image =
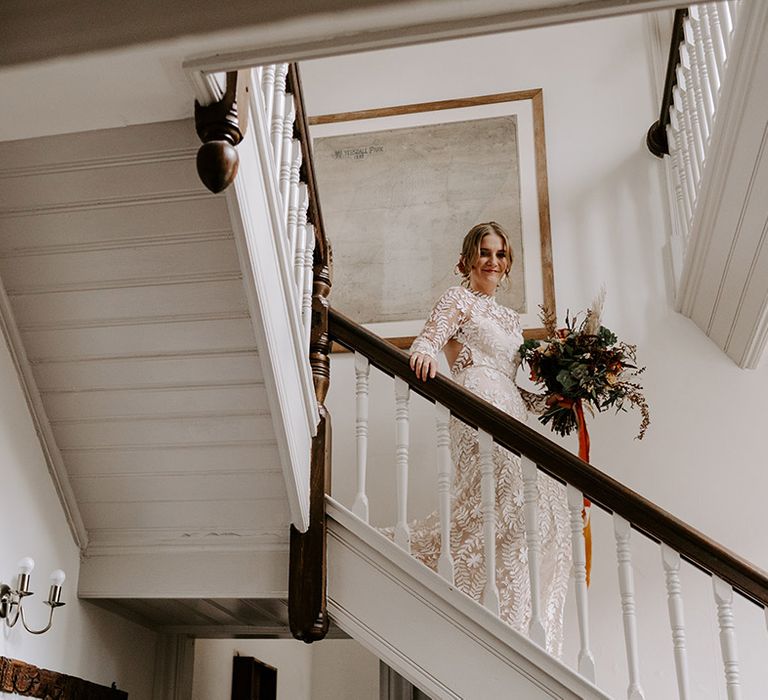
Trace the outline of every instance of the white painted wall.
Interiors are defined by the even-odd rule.
[[[590,421],[593,463],[671,512],[766,569],[768,555],[759,521],[768,475],[761,465],[768,450],[768,433],[764,428],[768,367],[741,371],[689,321],[672,310],[666,245],[669,233],[662,165],[644,147],[645,132],[658,115],[643,19],[636,16],[310,62],[301,65],[309,115],[543,87],[556,288],[560,314],[585,308],[603,283],[608,290],[604,322],[621,337],[638,344],[653,422],[645,441],[634,441],[639,415],[604,415]],[[595,520],[595,562],[592,592],[592,622],[600,685],[617,698],[627,691],[611,520],[598,514]],[[673,697],[672,662],[658,549],[635,535],[643,679],[647,697]],[[692,652],[694,698],[724,698],[709,579],[688,569],[683,577]],[[371,410],[373,430],[369,477],[372,521],[378,525],[393,522],[394,461],[393,391],[390,379],[373,377]],[[351,357],[334,357],[329,404],[334,422],[334,496],[350,505],[354,492],[354,396]],[[434,507],[434,430],[431,410],[418,400],[412,408],[411,516],[424,515]],[[768,680],[759,680],[768,646],[762,615],[751,605],[738,601],[736,615],[747,697],[768,697]],[[568,663],[575,661],[574,629],[571,623],[566,654]],[[458,248],[464,231],[446,231],[446,244]],[[575,436],[563,443],[575,451]]]
[[[296,640],[257,640],[196,640],[192,700],[229,700],[231,693],[232,657],[237,653],[243,656],[251,656],[277,668],[278,700],[378,700],[378,659],[353,640],[326,640],[309,645]]]
[[[67,604],[56,612],[52,629],[42,636],[31,636],[19,624],[10,630],[3,623],[0,638],[0,655],[17,659],[107,685],[116,682],[119,688],[127,690],[132,700],[147,700],[151,699],[155,643],[154,633],[76,598],[79,557],[56,494],[5,342],[0,342],[0,383],[3,398],[0,402],[0,459],[2,479],[2,506],[0,510],[0,527],[5,535],[0,554],[0,580],[15,586],[18,560],[25,556],[33,556],[37,565],[31,580],[31,588],[36,594],[26,602],[28,623],[40,628],[46,623],[48,608],[42,604],[47,597],[49,584],[48,575],[53,569],[63,568],[67,575],[62,598]]]
[[[353,639],[327,640],[312,645],[312,700],[379,700],[379,660]]]

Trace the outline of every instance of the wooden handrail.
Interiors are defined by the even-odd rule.
[[[742,595],[761,606],[768,606],[768,575],[758,568],[579,458],[524,424],[440,374],[427,382],[418,381],[409,365],[408,355],[332,308],[329,318],[331,338],[366,357],[370,363],[389,375],[399,377],[408,383],[412,390],[430,401],[439,403],[449,408],[452,414],[473,427],[481,429],[493,435],[495,442],[516,453],[525,455],[552,477],[575,487],[608,512],[619,514],[631,523],[633,527],[655,541],[666,543],[691,564],[728,582]]]
[[[659,119],[649,128],[646,138],[646,143],[652,154],[660,158],[669,154],[669,147],[667,135],[667,128],[670,119],[669,110],[673,100],[673,91],[677,82],[676,69],[680,61],[679,49],[684,37],[684,22],[689,13],[686,7],[675,11],[665,83],[663,91]]]

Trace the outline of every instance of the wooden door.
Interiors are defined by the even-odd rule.
[[[231,700],[277,700],[277,669],[252,657],[236,656],[233,659],[233,671]]]

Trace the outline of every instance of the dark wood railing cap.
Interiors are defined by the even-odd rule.
[[[675,11],[670,49],[660,111],[659,118],[649,129],[646,136],[646,144],[652,154],[660,158],[669,154],[669,147],[667,135],[667,127],[670,121],[669,110],[672,104],[674,88],[677,82],[676,69],[680,61],[679,52],[681,43],[684,37],[684,22],[688,14],[688,8],[682,8]]]
[[[409,367],[408,355],[332,308],[329,317],[329,328],[332,339],[367,357],[371,364],[388,374],[405,380],[414,391],[430,401],[444,405],[457,417],[473,427],[481,429],[493,435],[495,442],[516,453],[525,455],[552,477],[577,488],[606,511],[623,516],[636,529],[655,541],[667,544],[689,562],[707,573],[717,575],[750,600],[764,607],[768,606],[768,574],[685,523],[529,427],[440,374],[428,382],[420,382]]]

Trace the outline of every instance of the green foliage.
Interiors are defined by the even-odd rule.
[[[646,368],[638,368],[636,362],[636,347],[620,341],[610,329],[600,325],[595,333],[589,333],[589,312],[579,324],[578,317],[566,313],[565,328],[556,331],[546,341],[528,340],[520,348],[521,359],[529,368],[532,381],[543,387],[552,406],[540,417],[540,421],[562,435],[567,435],[577,429],[576,416],[572,406],[580,401],[597,413],[609,410],[626,411],[628,406],[640,408],[642,419],[638,438],[642,439],[650,423],[649,409],[640,385],[634,380]],[[591,325],[592,330],[599,322],[599,314]],[[542,321],[547,312],[543,310]],[[546,317],[551,321],[551,313]]]

